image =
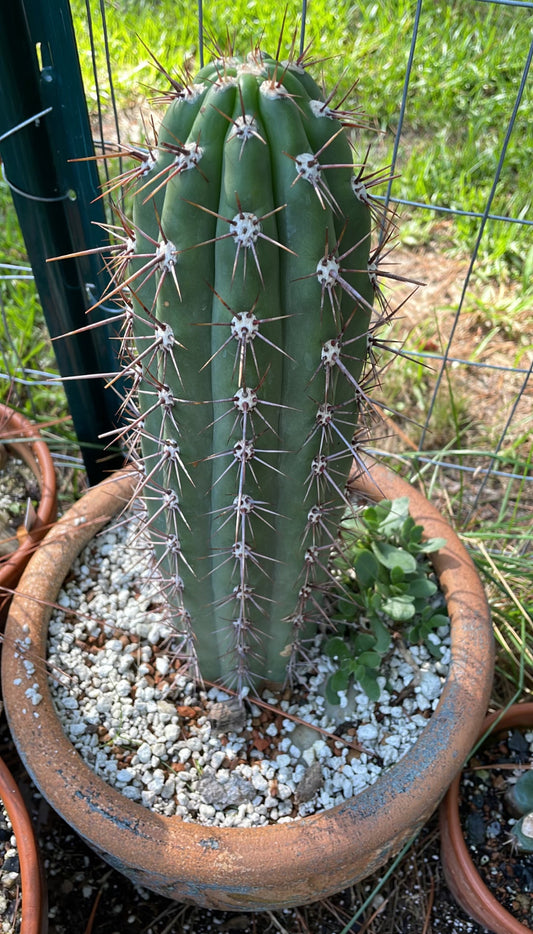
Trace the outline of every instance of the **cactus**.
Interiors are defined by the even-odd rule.
[[[390,314],[378,285],[378,263],[391,228],[370,193],[387,176],[356,164],[347,129],[357,125],[357,116],[334,106],[307,72],[302,59],[281,63],[256,49],[242,60],[231,54],[203,67],[188,87],[172,79],[169,105],[153,147],[130,152],[138,162],[120,181],[133,200],[133,220],[119,211],[118,239],[113,258],[116,285],[108,293],[126,299],[122,345],[127,392],[125,404],[129,453],[139,472],[135,496],[144,498],[147,523],[167,599],[187,652],[194,651],[202,677],[242,690],[259,681],[281,682],[292,675],[325,617],[324,596],[331,586],[330,553],[341,547],[336,530],[350,504],[345,485],[373,409],[368,394],[379,344],[374,330]],[[374,217],[386,232],[380,248],[371,253],[371,222]],[[376,295],[378,314],[371,315]]]
[[[525,853],[533,853],[533,811],[522,816],[513,826],[511,830],[511,841],[518,851]]]
[[[508,805],[513,814],[520,816],[532,811],[533,807],[533,771],[528,770],[521,773],[518,777],[516,781],[510,784],[505,797]]]
[[[519,852],[528,853],[533,852],[533,771],[526,770],[519,775],[516,781],[509,786],[505,796],[507,805],[513,814],[520,817],[512,827],[510,840]]]

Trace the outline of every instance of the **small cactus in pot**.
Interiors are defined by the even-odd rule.
[[[355,163],[348,130],[357,125],[355,116],[324,95],[298,58],[282,63],[257,48],[242,60],[232,53],[210,62],[186,86],[172,79],[168,107],[153,147],[132,151],[137,165],[120,180],[134,204],[131,221],[121,210],[113,259],[115,281],[106,297],[120,297],[125,303],[122,345],[126,427],[118,430],[139,473],[135,497],[144,499],[146,529],[154,546],[156,567],[186,654],[195,656],[201,676],[243,692],[247,686],[290,679],[326,615],[324,596],[336,584],[329,565],[332,549],[343,549],[339,525],[350,504],[346,483],[374,408],[368,395],[380,342],[375,329],[391,316],[378,284],[378,260],[384,255],[392,226],[371,196],[371,188],[387,177]],[[371,221],[381,228],[381,246],[371,252]]]

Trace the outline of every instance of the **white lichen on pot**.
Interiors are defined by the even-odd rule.
[[[330,567],[330,553],[344,548],[336,533],[343,514],[352,508],[345,487],[354,460],[361,464],[365,434],[378,409],[369,396],[377,378],[377,358],[384,347],[377,331],[392,315],[379,284],[394,232],[393,220],[372,196],[372,188],[387,180],[387,171],[373,171],[354,154],[354,135],[361,117],[325,95],[306,70],[305,56],[280,63],[257,47],[245,58],[222,53],[188,82],[170,81],[169,108],[150,148],[132,150],[134,165],[118,182],[133,203],[132,220],[118,207],[110,264],[115,280],[103,300],[124,301],[122,344],[125,425],[116,430],[139,474],[134,499],[145,501],[146,523],[184,657],[196,659],[201,677],[235,688],[240,696],[263,681],[292,681],[298,661],[305,661],[319,626],[328,617],[324,597],[336,583]],[[371,247],[372,218],[380,244]]]

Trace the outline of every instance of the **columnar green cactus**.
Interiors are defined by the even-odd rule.
[[[384,177],[356,165],[345,127],[354,125],[351,113],[336,110],[298,61],[281,64],[258,50],[241,60],[233,56],[216,60],[202,69],[188,88],[174,83],[170,104],[154,146],[122,180],[135,197],[132,223],[121,216],[125,245],[116,264],[119,291],[129,299],[123,345],[130,382],[131,451],[139,469],[138,493],[145,496],[150,532],[177,627],[196,651],[202,676],[238,687],[260,680],[284,681],[325,613],[321,599],[330,582],[329,555],[338,544],[337,529],[348,502],[345,490],[364,413],[370,410],[363,369],[374,339],[370,325],[374,295],[378,292],[376,256],[370,253],[371,216],[377,211],[368,190]]]

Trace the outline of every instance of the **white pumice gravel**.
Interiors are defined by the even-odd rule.
[[[173,630],[167,625],[155,586],[142,577],[139,547],[127,546],[125,526],[104,530],[82,553],[57,601],[66,611],[55,611],[49,626],[50,682],[55,704],[66,733],[91,769],[128,797],[164,815],[179,815],[185,820],[220,826],[253,826],[286,821],[342,803],[375,781],[383,769],[397,762],[415,742],[437,704],[449,667],[449,637],[442,629],[433,638],[442,650],[441,660],[435,660],[423,646],[410,648],[420,672],[417,684],[399,704],[393,702],[413,680],[414,668],[393,653],[380,679],[381,697],[375,704],[357,686],[335,709],[324,701],[323,690],[333,662],[316,651],[315,670],[308,675],[305,703],[300,696],[294,704],[267,694],[262,699],[281,710],[258,728],[261,707],[252,701],[246,704],[246,717],[239,733],[230,729],[244,720],[232,699],[218,688],[203,692],[180,669],[172,653]],[[28,671],[28,704],[38,711],[39,696]],[[363,752],[353,749],[353,742],[365,747]],[[333,739],[320,730],[341,735]]]

